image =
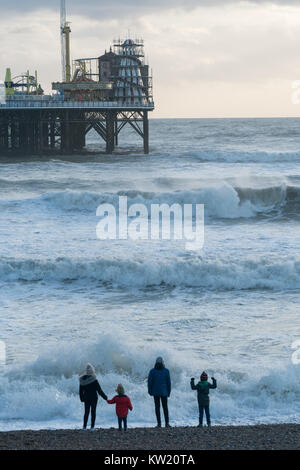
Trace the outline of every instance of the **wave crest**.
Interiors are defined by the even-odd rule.
[[[171,258],[166,260],[155,259],[147,260],[141,258],[134,261],[126,258],[102,258],[94,260],[62,258],[51,260],[27,259],[20,260],[0,259],[0,281],[20,281],[35,282],[39,281],[56,282],[89,280],[111,285],[144,288],[149,286],[196,287],[218,290],[279,289],[300,289],[300,260],[290,259],[246,259],[239,261],[218,258],[206,260],[199,257],[191,257],[187,256],[186,259]]]
[[[119,196],[126,196],[128,200],[128,206],[135,204],[145,204],[150,214],[151,204],[181,204],[204,204],[206,216],[211,219],[234,219],[255,217],[261,214],[269,214],[272,210],[285,211],[300,205],[300,187],[294,186],[288,186],[284,183],[266,188],[257,188],[235,187],[227,183],[217,185],[195,190],[168,192],[148,192],[135,190],[121,191],[114,193],[101,193],[85,191],[76,191],[70,190],[47,193],[39,197],[19,201],[20,204],[33,204],[39,207],[64,211],[95,212],[100,204],[111,204],[118,208]],[[8,204],[10,201],[3,201],[2,204]]]

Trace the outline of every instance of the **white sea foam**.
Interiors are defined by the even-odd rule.
[[[133,286],[141,288],[149,286],[158,286],[163,284],[171,286],[201,287],[215,290],[222,289],[226,290],[263,289],[300,289],[300,259],[258,259],[252,258],[237,260],[223,258],[209,259],[203,259],[198,256],[180,260],[175,257],[163,260],[153,258],[147,259],[130,259],[124,257],[102,258],[96,260],[61,258],[50,260],[32,259],[0,259],[0,281],[61,281],[93,280],[120,286]]]
[[[58,193],[52,193],[42,196],[43,200],[59,209],[68,210],[94,210],[100,203],[107,203],[114,204],[117,208],[119,196],[127,196],[128,200],[128,204],[145,204],[149,209],[151,204],[204,204],[207,216],[214,218],[226,218],[230,219],[248,217],[252,217],[259,213],[270,209],[279,204],[282,204],[286,196],[286,188],[285,184],[263,190],[237,189],[226,183],[204,188],[197,191],[178,191],[170,193],[157,193],[137,191],[132,190],[128,191],[123,191],[113,194],[109,193],[101,194],[86,192],[67,191]]]
[[[284,203],[288,202],[287,195],[288,191],[300,194],[300,188],[287,188],[285,183],[261,189],[242,187],[234,187],[227,183],[222,183],[196,190],[176,191],[171,193],[165,192],[148,192],[133,190],[121,191],[114,193],[103,193],[68,190],[60,192],[51,192],[35,198],[20,200],[19,204],[27,207],[34,205],[45,210],[53,209],[62,211],[95,212],[99,205],[105,203],[112,204],[118,209],[119,197],[125,195],[128,199],[128,205],[137,204],[144,204],[150,212],[151,204],[204,204],[206,216],[213,219],[227,219],[250,218],[262,213],[268,213],[272,210],[280,208]],[[10,201],[4,201],[1,205],[7,205]],[[18,201],[14,200],[12,202],[15,206]]]
[[[34,362],[18,368],[11,368],[2,379],[0,385],[0,429],[23,428],[34,427],[74,427],[81,425],[82,409],[78,395],[78,376],[84,369],[87,362],[91,362],[95,365],[100,384],[107,395],[113,396],[116,385],[122,382],[134,405],[134,411],[129,418],[130,423],[141,426],[149,426],[155,424],[153,403],[147,392],[147,375],[157,355],[163,355],[171,373],[173,389],[170,401],[171,422],[178,425],[188,425],[197,423],[197,406],[196,393],[190,390],[190,377],[202,372],[202,363],[188,357],[183,358],[180,354],[158,344],[143,346],[130,343],[124,338],[118,340],[112,335],[103,335],[97,343],[80,342],[46,351]],[[224,424],[265,422],[284,422],[288,415],[290,421],[297,421],[300,416],[299,402],[300,398],[300,367],[292,366],[281,370],[257,371],[249,366],[248,371],[225,369],[221,365],[214,371],[219,383],[218,389],[211,392],[212,414],[214,422]],[[115,425],[115,411],[100,399],[98,418],[98,424],[102,426]]]

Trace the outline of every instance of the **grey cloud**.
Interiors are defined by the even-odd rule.
[[[70,14],[80,14],[93,18],[95,14],[102,18],[114,17],[135,16],[149,12],[170,9],[180,7],[189,10],[201,6],[225,6],[231,4],[237,4],[242,2],[239,0],[142,0],[111,0],[109,3],[98,0],[67,0],[67,7]],[[48,9],[59,11],[59,0],[49,2],[49,0],[24,0],[21,4],[20,0],[0,0],[1,15],[9,15],[20,12],[24,13],[41,9]],[[261,4],[266,3],[287,6],[288,5],[295,5],[299,6],[299,0],[248,0],[248,3],[257,4]]]

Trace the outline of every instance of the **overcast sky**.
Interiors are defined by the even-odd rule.
[[[124,38],[129,30],[131,35],[144,38],[149,63],[153,67],[155,100],[157,108],[154,117],[239,117],[300,116],[300,105],[292,105],[292,82],[300,79],[300,0],[280,1],[184,0],[109,0],[67,0],[68,17],[72,28],[72,58],[98,56],[108,49],[113,39],[120,36]],[[5,67],[10,66],[15,76],[30,68],[33,72],[37,67],[42,86],[50,91],[50,82],[60,79],[59,0],[14,0],[6,1],[0,0],[1,11],[0,22],[1,39],[0,53],[1,79],[5,74]]]

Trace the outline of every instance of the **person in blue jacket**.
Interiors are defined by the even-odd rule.
[[[170,427],[169,421],[168,400],[170,396],[171,392],[171,385],[170,372],[165,366],[163,359],[160,356],[156,361],[155,366],[150,372],[148,378],[148,391],[149,395],[154,397],[156,417],[157,417],[157,427],[161,428],[161,422],[160,403],[162,403],[164,414],[166,427]]]

